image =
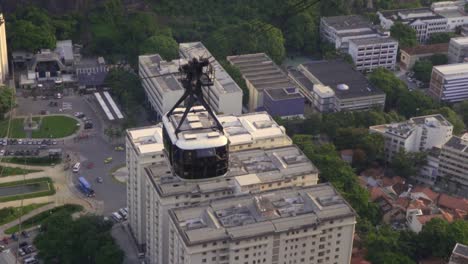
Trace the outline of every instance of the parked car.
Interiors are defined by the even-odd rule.
[[[62,94],[60,93],[56,93],[55,95],[55,99],[62,99]]]
[[[99,183],[103,183],[103,178],[101,177],[97,177],[96,181]]]
[[[125,219],[127,219],[127,214],[123,208],[120,208],[122,209],[118,209],[120,210],[118,211],[121,216]]]
[[[123,220],[123,219],[120,214],[116,213],[118,212],[113,212],[111,216],[112,216],[113,219],[117,222],[119,222]]]

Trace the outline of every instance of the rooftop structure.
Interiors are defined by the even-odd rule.
[[[448,141],[452,135],[453,127],[441,114],[423,116],[410,118],[408,121],[396,123],[372,126],[369,129],[371,133],[378,133],[383,135],[386,141],[385,148],[386,159],[390,161],[396,153],[403,149],[408,152],[416,152],[431,149],[436,146],[440,147]]]
[[[340,16],[326,17],[322,18],[324,22],[326,22],[329,26],[334,28],[337,30],[342,30],[364,28],[370,28],[373,24],[367,19],[362,16],[356,15],[350,15],[348,16]]]
[[[313,105],[320,110],[319,106],[323,104],[320,102],[325,100],[329,103],[333,104],[332,107],[328,107],[329,111],[358,110],[369,109],[375,107],[383,107],[385,102],[385,93],[370,84],[363,74],[355,70],[348,63],[341,61],[318,61],[300,65],[297,71],[291,71],[290,73],[300,86],[304,94],[307,94],[307,98],[314,98]],[[328,95],[333,91],[333,97],[331,103]],[[325,99],[323,96],[327,96]]]
[[[449,264],[464,264],[468,263],[468,246],[464,245],[460,243],[457,243],[454,248],[452,252],[452,254],[448,263]]]
[[[59,54],[63,61],[65,65],[72,65],[74,62],[74,56],[73,49],[73,45],[71,40],[59,40],[61,41],[57,41],[56,46],[55,52]]]
[[[449,63],[458,63],[465,62],[468,57],[468,37],[458,37],[454,38],[450,38],[449,50],[448,55]]]
[[[243,93],[241,89],[221,65],[211,54],[205,46],[200,42],[191,42],[189,43],[179,43],[179,52],[181,56],[187,60],[191,60],[194,58],[209,58],[209,61],[215,72],[215,78],[213,86],[204,89],[204,97],[207,102],[216,113],[231,114],[242,114],[242,99]]]
[[[99,63],[99,58],[94,58],[92,59],[82,59],[75,64],[76,70],[76,75],[79,87],[83,89],[84,88],[94,88],[101,87],[104,85],[109,69],[106,65],[104,60],[103,63]]]
[[[295,83],[291,81],[287,75],[264,53],[251,54],[234,56],[228,56],[227,59],[230,63],[239,69],[246,82],[249,92],[249,111],[256,111],[267,108],[270,114],[283,116],[302,115],[304,110],[304,103],[303,95],[299,92]],[[296,110],[292,112],[282,112],[284,111],[294,109]],[[270,113],[275,110],[279,113]]]
[[[468,63],[457,63],[459,64],[454,64],[434,66],[432,72],[430,86],[429,90],[429,94],[436,99],[442,101],[451,102],[457,102],[462,101],[468,99]]]
[[[400,56],[400,63],[403,68],[408,69],[412,69],[416,61],[427,58],[435,54],[443,54],[447,55],[448,51],[448,43],[440,43],[438,44],[419,45],[414,47],[401,48],[400,51],[401,55]]]
[[[182,258],[188,263],[203,263],[209,258],[213,264],[213,256],[201,252],[233,247],[236,246],[257,248],[257,244],[272,243],[276,240],[278,251],[271,247],[264,248],[265,252],[259,259],[265,259],[265,263],[272,263],[277,258],[280,262],[296,259],[296,254],[285,254],[295,249],[282,250],[288,243],[288,235],[302,233],[290,239],[298,239],[302,243],[309,241],[301,249],[306,253],[300,256],[310,263],[321,262],[327,258],[340,263],[349,263],[351,255],[349,247],[352,242],[352,234],[355,221],[355,213],[339,194],[328,183],[300,188],[288,188],[255,194],[251,194],[224,199],[214,200],[207,204],[170,210],[170,242],[177,245],[169,251],[170,258],[168,263],[175,263]],[[226,263],[237,263],[240,258],[247,261],[258,258],[245,256],[243,252],[238,254],[233,250],[227,250],[225,260],[231,260]],[[311,240],[317,243],[328,241],[328,246],[325,242],[321,248],[326,252],[332,252],[329,257],[328,253],[320,254],[308,248],[315,248]],[[171,254],[184,247],[186,253],[182,256]],[[325,228],[329,231],[325,238],[318,238]],[[341,240],[339,247],[334,240]],[[210,245],[221,244],[220,248]],[[260,239],[263,243],[255,243]],[[335,249],[327,251],[327,247]]]
[[[224,131],[229,141],[230,151],[234,151],[253,148],[267,148],[291,145],[292,141],[287,135],[284,127],[278,125],[272,117],[265,112],[260,112],[258,113],[253,113],[245,114],[240,116],[228,115],[219,116],[218,118],[224,128]]]

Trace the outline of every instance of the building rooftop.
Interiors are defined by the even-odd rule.
[[[354,218],[355,212],[330,184],[320,184],[307,187],[288,188],[254,194],[250,194],[222,199],[212,200],[208,205],[171,209],[169,213],[171,220],[175,224],[180,236],[184,239],[185,245],[192,245],[214,241],[228,239],[236,240],[263,235],[285,232],[289,229],[303,228],[320,226],[322,222],[339,219]]]
[[[419,126],[435,127],[446,126],[452,126],[451,123],[446,120],[443,116],[439,114],[431,115],[410,118],[409,120],[403,122],[387,124],[372,126],[369,128],[372,130],[395,135],[404,138],[408,138],[415,130]]]
[[[466,13],[464,12],[460,9],[456,9],[454,10],[440,10],[436,11],[437,14],[444,17],[449,18],[453,18],[466,16]]]
[[[127,135],[134,146],[135,149],[141,154],[147,154],[151,153],[162,152],[164,148],[163,144],[162,133],[162,128],[161,124],[157,124],[159,125],[130,129],[127,130]]]
[[[221,65],[211,54],[205,46],[200,42],[191,42],[189,43],[180,43],[179,48],[180,54],[188,60],[195,58],[208,58],[215,71],[215,76],[214,87],[221,93],[242,93],[242,90]]]
[[[256,113],[250,113],[238,116],[228,115],[219,116],[218,119],[223,126],[225,134],[228,138],[231,146],[232,145],[251,144],[258,140],[280,138],[288,138],[288,141],[292,143],[291,139],[287,136],[285,128],[283,126],[279,126],[270,115],[265,112],[258,112]]]
[[[274,100],[281,100],[294,99],[301,98],[305,97],[295,88],[292,88],[293,91],[291,93],[290,89],[266,89],[264,90],[266,94],[267,94]]]
[[[455,75],[453,76],[463,75],[463,76],[468,74],[468,63],[456,63],[458,64],[453,64],[434,66],[433,69],[439,72],[447,77],[447,75]]]
[[[318,173],[317,169],[307,157],[302,152],[296,145],[289,146],[270,149],[256,149],[233,152],[229,155],[230,163],[230,167],[226,176],[206,181],[185,181],[172,175],[169,167],[166,163],[153,165],[145,169],[149,178],[153,181],[155,187],[161,196],[169,196],[185,194],[194,195],[199,195],[220,190],[232,191],[236,185],[234,177],[248,175],[252,177],[257,177],[259,182],[275,182],[290,178],[313,173]]]
[[[448,51],[448,43],[440,43],[438,44],[420,45],[413,47],[401,48],[401,50],[411,55],[434,54],[437,53],[447,53]]]
[[[55,52],[56,52],[66,61],[73,61],[74,59],[73,49],[73,45],[71,40],[60,40],[62,41],[57,41],[56,46]]]
[[[249,81],[255,88],[260,91],[266,89],[280,89],[295,88],[296,86],[282,70],[264,53],[259,53],[253,54],[231,56],[226,57],[228,61],[239,69],[245,79]]]
[[[468,154],[468,139],[466,136],[464,137],[453,136],[445,143],[444,147],[449,147],[461,152],[467,152]],[[467,134],[464,134],[467,135],[468,133]]]
[[[177,91],[184,90],[175,73],[179,73],[179,66],[188,62],[182,59],[181,60],[165,61],[162,58],[159,54],[153,54],[151,55],[143,55],[139,56],[139,67],[143,67],[143,69],[140,69],[140,73],[144,72],[146,76],[143,77],[156,76],[160,77],[149,78],[146,80],[153,82],[157,82],[163,91]],[[165,76],[158,76],[163,75]]]
[[[335,93],[337,98],[344,99],[358,97],[380,95],[384,94],[384,92],[377,88],[372,86],[371,85],[363,74],[353,69],[351,65],[343,61],[317,61],[304,64],[300,66],[306,71],[315,77],[316,80],[311,80],[312,82],[322,84],[330,87]]]
[[[452,38],[451,37],[450,42],[453,42],[459,45],[468,45],[468,36],[463,36],[465,37],[458,37]]]
[[[356,44],[357,45],[362,45],[381,44],[395,44],[399,43],[394,39],[390,37],[380,37],[382,38],[376,37],[372,37],[370,38],[361,38],[351,39],[350,42],[352,42]]]
[[[452,264],[464,264],[468,263],[468,246],[465,245],[460,243],[457,243],[454,248],[452,252],[452,255],[449,263]]]
[[[369,20],[362,16],[356,15],[350,15],[346,16],[341,16],[325,17],[321,18],[331,27],[335,28],[335,30],[348,30],[353,29],[368,28],[372,26],[372,24]]]
[[[439,18],[443,18],[445,17],[439,15],[434,12],[429,8],[424,7],[422,8],[406,9],[402,9],[382,11],[380,13],[385,17],[392,20],[397,21],[409,22],[410,23],[416,20],[426,20]]]
[[[109,71],[108,67],[104,64],[99,63],[97,58],[92,58],[94,59],[88,58],[90,59],[83,59],[79,61],[76,65],[75,71],[78,81],[79,85],[92,86],[99,86],[105,84],[105,79]]]

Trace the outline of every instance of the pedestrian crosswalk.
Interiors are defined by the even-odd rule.
[[[70,102],[63,102],[62,105],[62,109],[65,110],[72,110],[72,103]]]

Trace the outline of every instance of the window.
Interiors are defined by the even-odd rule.
[[[202,263],[206,263],[206,259],[202,259]]]

